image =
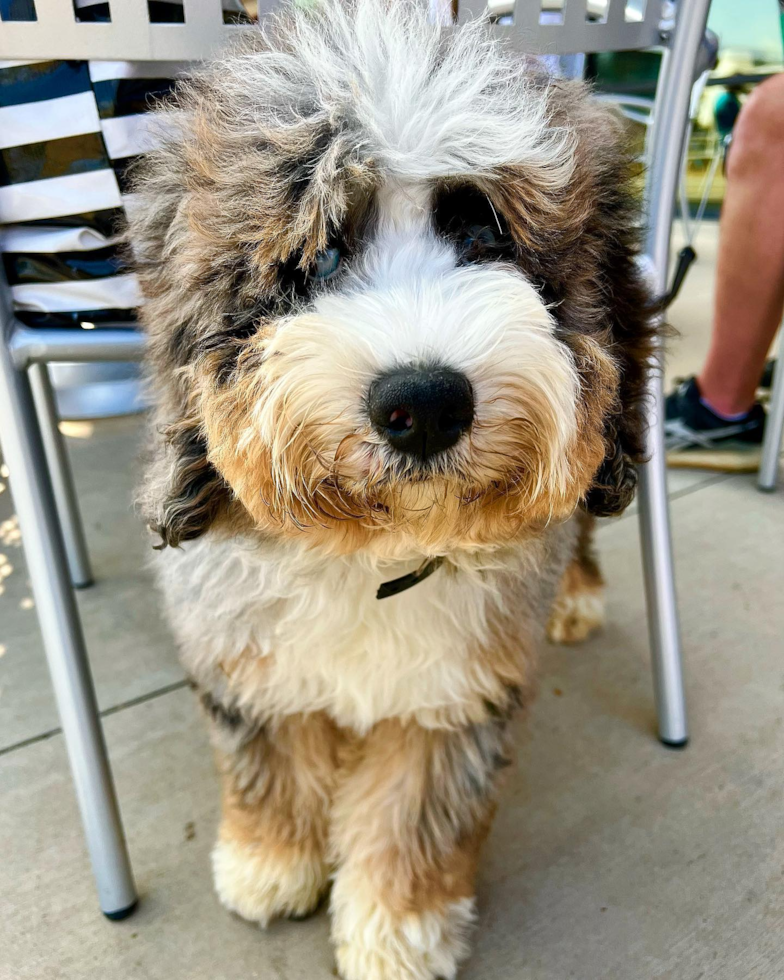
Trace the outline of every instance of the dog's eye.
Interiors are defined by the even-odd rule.
[[[340,267],[342,259],[340,250],[336,247],[330,247],[317,253],[315,257],[311,278],[321,281],[325,281],[331,278],[336,274]]]
[[[475,188],[460,185],[437,192],[434,203],[433,220],[435,231],[449,240],[455,247],[458,254],[458,261],[464,264],[495,261],[515,260],[515,246],[501,212],[497,211],[490,199]]]
[[[486,247],[491,247],[497,244],[498,239],[494,230],[488,226],[476,225],[472,225],[467,229],[463,244],[465,249],[470,249]]]

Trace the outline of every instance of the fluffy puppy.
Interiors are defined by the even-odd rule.
[[[260,923],[313,910],[331,879],[332,935],[344,980],[427,980],[452,977],[467,952],[478,850],[492,819],[501,770],[508,764],[507,720],[531,689],[534,655],[579,534],[573,513],[616,514],[631,500],[642,447],[640,395],[653,332],[636,266],[627,166],[618,123],[579,84],[558,82],[504,52],[481,25],[445,31],[430,23],[425,4],[400,0],[323,1],[287,12],[247,38],[239,50],[193,74],[163,114],[166,137],[141,165],[130,236],[145,295],[150,369],[157,407],[143,506],[163,546],[156,560],[170,622],[208,718],[223,783],[222,821],[213,857],[216,890],[225,907]],[[598,571],[580,557],[567,574],[552,629],[580,630],[579,593],[599,589]]]

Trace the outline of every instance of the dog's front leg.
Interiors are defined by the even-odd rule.
[[[474,881],[478,852],[494,813],[497,773],[506,763],[504,722],[495,718],[457,730],[435,730],[393,720],[378,723],[364,742],[356,745],[342,775],[334,806],[332,846],[338,870],[333,887],[331,908],[338,966],[344,980],[430,980],[454,977],[459,963],[468,955],[468,935],[474,918]]]
[[[216,892],[226,908],[263,925],[276,916],[302,917],[314,909],[326,887],[329,871],[326,859],[329,808],[336,767],[337,729],[321,714],[291,716],[274,725],[248,726],[238,714],[222,715],[213,708],[212,731],[222,783],[222,816],[218,839],[213,852],[213,867]]]

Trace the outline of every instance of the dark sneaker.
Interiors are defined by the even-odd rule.
[[[764,429],[765,411],[757,402],[747,415],[735,421],[723,419],[702,403],[696,381],[693,377],[684,381],[676,390],[666,397],[665,440],[668,464],[672,466],[691,467],[734,472],[753,472],[758,468]]]

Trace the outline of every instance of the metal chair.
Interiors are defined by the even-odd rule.
[[[78,514],[63,459],[45,366],[56,361],[128,361],[142,356],[142,336],[133,330],[108,327],[87,331],[71,329],[31,329],[16,321],[4,283],[0,304],[0,436],[8,466],[42,633],[102,910],[111,919],[122,918],[135,908],[136,895],[78,613],[69,576],[68,553],[76,581],[80,573]],[[566,0],[561,24],[539,24],[542,7],[551,12],[553,0],[517,0],[512,24],[494,28],[517,50],[530,54],[564,54],[663,47],[663,58],[650,143],[652,165],[647,178],[647,257],[653,287],[659,295],[666,291],[671,221],[692,83],[705,28],[709,0],[678,0],[677,15],[663,21],[660,0],[648,0],[643,14],[638,0],[622,0],[605,0],[604,17],[596,17],[596,0],[591,0],[591,20],[586,17],[586,0]],[[245,27],[223,24],[220,0],[185,0],[185,24],[149,24],[146,0],[126,0],[111,5],[111,24],[76,23],[71,4],[58,0],[37,0],[37,22],[0,22],[0,55],[7,59],[201,60]],[[649,462],[642,468],[640,490],[640,529],[659,732],[665,745],[685,746],[687,731],[667,499],[662,426],[662,384],[659,364],[652,366],[649,385],[650,409]],[[461,0],[458,21],[483,15],[487,0]],[[259,0],[260,16],[274,6],[274,0]]]
[[[775,489],[778,477],[779,459],[784,431],[784,323],[780,332],[778,352],[771,388],[771,399],[766,424],[758,480],[758,486],[761,491],[771,492]]]

